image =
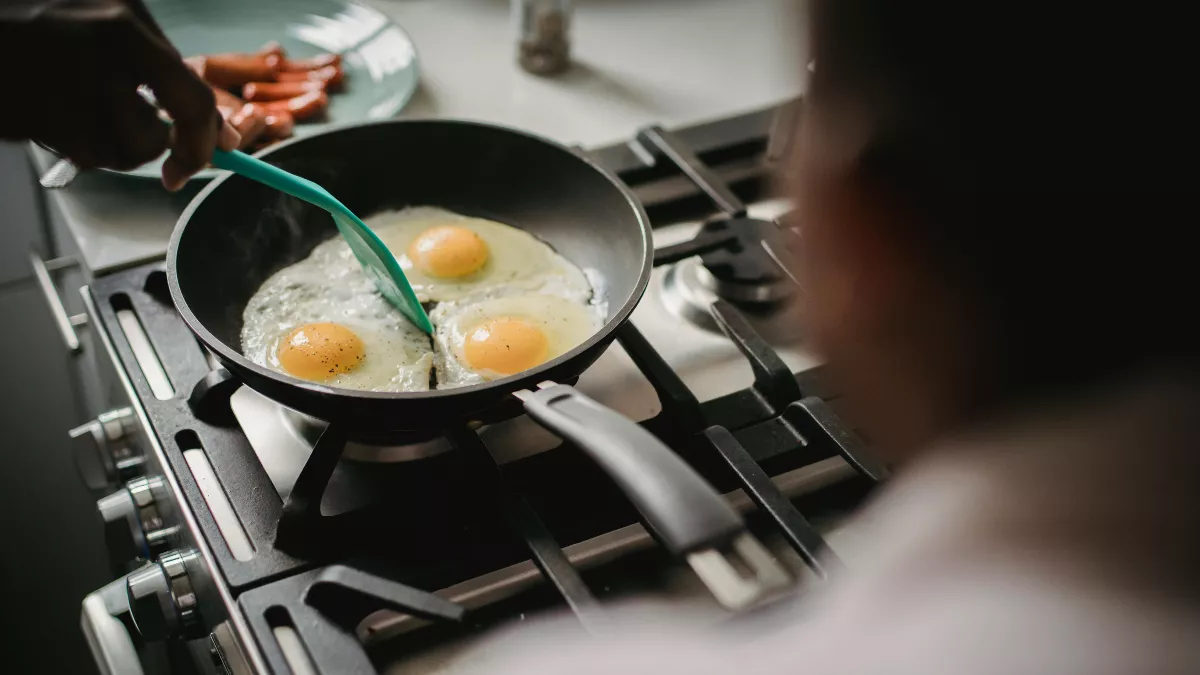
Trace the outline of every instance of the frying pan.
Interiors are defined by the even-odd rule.
[[[173,301],[184,320],[216,358],[236,379],[284,405],[358,435],[456,427],[467,421],[489,421],[526,412],[539,423],[582,448],[617,480],[667,547],[679,555],[748,538],[739,516],[686,463],[640,426],[558,382],[573,381],[603,353],[645,292],[652,266],[652,246],[647,215],[621,180],[573,149],[518,131],[478,123],[438,120],[395,120],[350,127],[287,142],[262,155],[263,159],[326,187],[353,211],[364,216],[406,206],[431,205],[516,226],[542,239],[579,267],[597,270],[608,305],[607,322],[587,341],[559,357],[526,372],[495,381],[447,390],[396,393],[345,390],[299,379],[250,362],[240,351],[241,314],[249,298],[271,274],[307,256],[316,245],[336,234],[325,212],[238,175],[222,175],[201,191],[180,217],[168,250],[168,278]],[[726,595],[736,595],[734,582],[726,580]]]
[[[496,408],[511,402],[511,394],[542,381],[571,381],[592,364],[613,340],[615,329],[628,318],[646,288],[652,264],[652,247],[647,217],[631,193],[617,178],[571,149],[524,133],[482,124],[446,121],[395,121],[362,125],[288,142],[261,156],[264,160],[324,186],[356,213],[368,216],[380,211],[419,205],[439,206],[463,214],[491,219],[530,231],[579,267],[595,269],[603,281],[610,314],[602,328],[584,343],[560,357],[514,377],[457,389],[407,393],[352,391],[295,378],[253,363],[240,353],[241,313],[252,295],[271,274],[306,257],[317,244],[337,234],[327,213],[240,176],[224,175],[202,190],[181,216],[168,249],[168,275],[172,297],[183,318],[224,367],[249,386],[291,408],[328,422],[341,422],[353,432],[437,429],[452,421],[493,419]]]

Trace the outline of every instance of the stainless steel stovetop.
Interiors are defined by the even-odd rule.
[[[212,363],[171,308],[160,264],[98,280],[84,297],[130,399],[112,448],[140,447],[139,462],[108,466],[117,491],[105,499],[105,519],[131,541],[140,570],[87,598],[84,626],[98,658],[132,669],[132,654],[164,639],[203,672],[436,672],[469,654],[481,635],[543,611],[562,611],[561,590],[569,603],[634,599],[687,608],[695,620],[723,620],[728,614],[710,599],[689,568],[665,557],[635,515],[586,462],[528,419],[518,418],[476,430],[502,472],[501,507],[457,480],[460,469],[446,439],[393,448],[348,444],[321,500],[319,522],[302,537],[305,547],[283,537],[283,509],[323,427],[235,383],[229,383],[227,418],[195,404],[194,385],[211,377]],[[727,336],[707,311],[717,287],[697,257],[657,266],[648,291],[632,317],[635,334],[625,334],[579,379],[582,392],[663,434],[680,402],[662,397],[663,378],[678,378],[697,399],[707,423],[729,431],[727,443],[706,431],[678,450],[743,512],[766,510],[752,519],[753,529],[804,588],[813,579],[811,553],[822,548],[833,524],[883,472],[827,403],[831,399],[802,344],[803,322],[794,302],[772,302],[770,311],[725,309]],[[739,120],[757,133],[739,136],[717,123],[679,132],[691,148],[725,158],[715,166],[721,180],[734,180],[782,149],[770,131],[791,126],[777,122],[784,109]],[[633,142],[594,153],[638,188],[653,216],[693,196],[660,160],[647,175],[646,148]],[[654,228],[656,251],[677,251],[697,236],[702,223],[684,222]],[[467,612],[465,625],[417,617],[422,592]],[[786,201],[766,199],[751,205],[748,216],[771,221],[789,210]],[[669,371],[651,377],[629,352],[660,354]],[[529,551],[559,550],[562,559],[535,565]]]

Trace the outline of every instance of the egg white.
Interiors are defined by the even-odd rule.
[[[498,379],[507,376],[491,371],[474,369],[466,362],[463,351],[467,336],[481,323],[492,318],[509,317],[523,319],[538,327],[548,338],[548,360],[558,357],[587,340],[601,328],[606,317],[602,305],[583,303],[569,297],[544,293],[512,293],[506,295],[439,304],[430,315],[435,327],[434,341],[436,346],[434,362],[438,389],[454,388]]]
[[[285,373],[279,362],[278,351],[284,338],[295,328],[303,324],[326,322],[341,324],[355,333],[364,343],[364,359],[354,370],[331,377],[322,384],[349,389],[376,391],[424,391],[429,389],[433,355],[428,337],[409,322],[379,294],[342,238],[336,237],[316,247],[309,257],[274,274],[253,295],[243,312],[242,351],[254,363]]]
[[[592,289],[583,271],[557,253],[548,245],[527,232],[495,221],[464,216],[444,209],[424,206],[377,214],[364,220],[395,255],[417,296],[422,302],[458,300],[483,293],[495,294],[497,288],[510,288],[532,291],[553,287],[556,294],[571,296],[584,303],[592,296]],[[488,259],[481,269],[469,275],[456,278],[441,278],[430,276],[416,267],[408,256],[409,247],[420,234],[430,228],[445,225],[459,226],[475,232],[488,246]]]
[[[283,372],[277,353],[285,337],[297,326],[330,321],[347,327],[363,341],[365,357],[359,367],[322,382],[330,386],[371,391],[428,391],[432,373],[436,373],[438,389],[457,387],[498,379],[505,375],[471,368],[462,357],[466,336],[478,324],[490,318],[519,317],[539,327],[548,338],[548,361],[584,342],[601,327],[608,313],[600,278],[591,270],[586,273],[529,233],[494,221],[467,217],[436,207],[415,207],[400,211],[380,213],[366,220],[397,257],[422,302],[438,301],[429,315],[435,326],[434,344],[381,296],[341,237],[335,236],[316,247],[309,257],[272,275],[252,297],[243,312],[242,352],[255,363]],[[477,273],[457,279],[440,279],[421,274],[407,257],[408,246],[427,228],[450,224],[464,227],[478,234],[489,247],[489,260]]]

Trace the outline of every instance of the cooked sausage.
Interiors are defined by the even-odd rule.
[[[253,82],[245,85],[242,90],[242,96],[244,100],[254,102],[274,101],[298,97],[315,90],[324,90],[326,84],[322,81],[305,80],[294,82]]]
[[[287,58],[286,52],[279,43],[272,41],[263,46],[255,55],[263,58],[268,67],[272,68],[277,72],[282,69],[282,65]]]
[[[268,114],[281,111],[290,113],[296,121],[302,121],[318,115],[324,112],[328,105],[328,97],[324,91],[316,90],[304,95],[285,100],[268,102],[256,104],[262,107]]]
[[[288,112],[280,110],[266,112],[266,129],[263,134],[262,138],[270,140],[280,140],[288,138],[292,136],[294,128],[294,117]]]
[[[316,70],[302,71],[280,71],[274,79],[280,82],[311,81],[320,81],[325,82],[327,89],[333,90],[339,87],[344,79],[344,72],[340,66],[327,66]]]
[[[267,115],[256,105],[247,103],[229,117],[229,123],[238,131],[241,136],[239,148],[246,148],[253,144],[263,133],[267,127]]]
[[[322,54],[317,56],[305,59],[289,59],[285,57],[281,63],[281,71],[286,72],[311,71],[331,66],[340,67],[342,59],[341,55],[337,54]]]
[[[276,55],[227,53],[205,56],[202,77],[210,83],[222,88],[238,88],[250,82],[275,81],[279,70],[280,58]]]
[[[274,55],[278,57],[282,60],[286,60],[287,57],[284,49],[280,43],[273,41],[267,43],[256,52],[256,54],[265,56]]]

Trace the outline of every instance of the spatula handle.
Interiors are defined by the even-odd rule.
[[[313,204],[325,210],[336,209],[340,211],[343,207],[323,188],[309,180],[290,173],[240,151],[225,151],[218,148],[214,152],[211,162],[215,167],[233,172],[259,182]]]

